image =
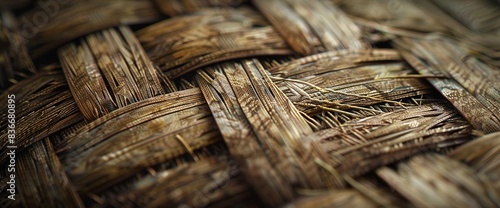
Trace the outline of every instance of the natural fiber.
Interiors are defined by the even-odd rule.
[[[48,0],[44,1],[1,1],[0,6],[0,116],[0,145],[1,207],[500,207],[500,38],[500,2],[492,0],[462,0],[451,2],[443,0],[311,0],[255,0],[251,1],[231,0],[108,0]],[[12,106],[6,98],[15,95],[15,129],[10,119]],[[15,177],[15,190],[11,188],[12,173]],[[15,160],[11,159],[12,146],[15,146]],[[14,128],[16,142],[11,142]]]

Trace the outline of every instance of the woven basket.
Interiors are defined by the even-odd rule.
[[[493,0],[369,0],[203,0],[54,0],[26,1],[3,0],[0,4],[0,62],[1,192],[0,207],[368,207],[500,207],[500,132],[500,98],[500,2]]]

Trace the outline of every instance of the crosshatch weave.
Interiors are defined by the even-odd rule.
[[[5,0],[0,2],[0,47],[1,141],[0,170],[1,207],[500,207],[500,4],[499,0],[369,0],[73,0]],[[15,94],[15,144],[9,144],[10,137],[7,98]],[[11,160],[9,145],[15,145],[15,200],[10,199]]]

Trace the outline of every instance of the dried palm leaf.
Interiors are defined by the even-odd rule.
[[[426,10],[416,2],[405,0],[396,1],[390,0],[374,0],[370,1],[358,0],[338,0],[340,1],[331,0],[344,11],[358,24],[365,27],[372,27],[388,32],[382,29],[384,28],[393,28],[423,32],[436,32],[447,33],[449,29],[447,24],[445,24],[435,19],[433,15],[426,15]],[[376,22],[380,25],[375,26]],[[367,12],[367,8],[371,8]]]
[[[452,158],[466,163],[472,168],[479,173],[485,174],[489,178],[492,183],[491,184],[496,191],[491,194],[494,198],[493,199],[498,204],[500,200],[500,163],[499,165],[500,157],[500,142],[499,138],[500,132],[485,135],[459,147],[448,154]]]
[[[5,92],[0,96],[7,97],[7,93],[16,95],[16,133],[15,146],[17,146],[17,152],[19,152],[40,140],[83,119],[82,116],[78,111],[76,104],[68,90],[67,84],[62,74],[58,72],[45,71],[22,81],[10,88],[8,92]],[[3,141],[7,141],[7,120],[1,119],[0,124],[1,131],[0,138]],[[7,102],[1,102],[0,107],[1,111],[0,115],[7,119]],[[2,150],[1,163],[5,162],[7,150],[6,145],[9,143],[5,142],[1,144]]]
[[[437,104],[427,105],[409,107],[405,110],[397,110],[393,112],[385,113],[365,118],[355,119],[342,124],[342,127],[337,127],[323,130],[316,132],[307,138],[321,143],[321,148],[332,158],[330,165],[340,173],[347,173],[353,176],[358,176],[379,167],[407,157],[426,150],[434,150],[459,143],[462,143],[466,141],[470,126],[459,118],[453,116],[453,112],[441,105]]]
[[[492,191],[488,185],[491,182],[480,173],[476,173],[470,168],[458,162],[447,157],[435,154],[427,154],[413,157],[408,162],[400,164],[397,173],[389,168],[382,168],[377,170],[377,174],[396,190],[417,206],[422,207],[436,207],[447,206],[460,207],[464,206],[469,207],[495,207],[499,206],[498,195],[491,195]]]
[[[18,202],[24,207],[34,207],[39,206],[42,202],[45,206],[58,207],[56,206],[77,207],[84,207],[82,202],[73,185],[68,179],[59,160],[56,155],[51,143],[47,137],[31,146],[28,150],[19,155],[17,162],[18,170],[17,168],[18,189],[22,199]],[[47,188],[47,187],[51,187],[40,194],[38,190]],[[37,172],[36,176],[33,176],[32,172]]]
[[[427,75],[444,75],[449,79],[438,79],[434,78],[428,79],[459,111],[476,129],[488,132],[500,131],[500,98],[500,86],[498,81],[500,77],[499,71],[476,59],[468,57],[465,50],[453,44],[453,42],[445,39],[431,40],[420,40],[404,38],[397,42],[398,47],[407,61],[417,70],[422,74]]]
[[[363,110],[369,112],[382,112],[373,109],[361,107],[382,103],[390,103],[396,105],[403,105],[398,100],[404,98],[426,94],[430,91],[426,84],[420,81],[418,76],[408,75],[414,71],[405,68],[403,64],[394,61],[400,60],[399,54],[394,50],[375,49],[373,50],[351,51],[344,51],[330,52],[314,55],[291,61],[270,69],[274,76],[271,77],[281,89],[297,107],[301,111],[309,115],[314,115],[325,110],[342,113],[354,117],[361,117],[344,110],[351,109]],[[352,74],[359,74],[359,76],[352,76]]]
[[[248,184],[244,181],[240,174],[239,166],[233,161],[222,158],[207,158],[193,164],[187,165],[182,165],[173,169],[158,172],[153,175],[149,175],[140,179],[132,185],[110,197],[100,206],[124,206],[169,207],[180,207],[184,206],[195,207],[205,207],[218,201],[230,201],[234,198],[238,199],[252,197]],[[239,203],[235,201],[231,205]]]
[[[27,24],[23,26],[28,28],[26,35],[32,57],[38,57],[62,45],[67,42],[84,35],[98,30],[121,25],[122,24],[135,24],[151,22],[157,20],[161,17],[152,2],[147,0],[114,0],[108,1],[93,0],[89,1],[78,1],[73,4],[58,4],[60,10],[48,12],[40,8],[25,13],[22,18],[25,19]],[[39,21],[40,16],[44,19]]]
[[[106,30],[100,33],[87,36],[86,41],[82,41],[81,46],[69,45],[62,48],[59,54],[63,68],[71,90],[75,97],[80,110],[88,121],[94,120],[114,110],[114,109],[164,93],[157,72],[155,68],[140,46],[132,32],[126,27],[120,27],[119,31],[112,29]],[[107,85],[112,89],[108,90]]]
[[[300,114],[264,73],[262,66],[256,59],[247,62],[223,65],[220,69],[211,70],[207,73],[201,73],[197,79],[202,90],[211,107],[212,112],[231,153],[235,158],[247,171],[246,177],[251,181],[256,189],[266,186],[267,191],[258,192],[262,197],[266,196],[268,204],[279,205],[291,199],[294,194],[291,190],[292,185],[308,188],[317,188],[321,187],[318,174],[314,169],[314,164],[307,155],[311,154],[310,146],[306,144],[300,145],[300,139],[311,132],[311,130]]]
[[[276,32],[270,27],[253,28],[258,24],[263,21],[260,17],[253,17],[252,12],[245,10],[232,10],[220,11],[216,10],[197,14],[166,20],[148,27],[138,32],[138,38],[152,59],[165,73],[169,78],[176,78],[197,68],[217,62],[238,58],[267,55],[284,55],[292,53],[286,44]]]
[[[454,1],[453,3],[443,0],[431,0],[436,4],[455,18],[472,30],[476,32],[484,33],[485,32],[500,31],[500,5],[494,2],[486,0],[477,0],[473,1],[465,0]]]
[[[312,1],[308,2],[293,0],[281,0],[275,1],[255,0],[253,2],[262,13],[285,39],[290,46],[298,53],[304,55],[309,55],[318,52],[343,49],[367,49],[371,47],[367,42],[363,40],[359,28],[352,22],[347,17],[342,11],[330,3],[325,1]]]
[[[70,138],[58,146],[59,151],[64,152],[62,159],[72,178],[77,179],[75,185],[80,192],[98,191],[119,182],[144,168],[167,161],[185,153],[191,153],[195,150],[210,145],[219,139],[219,135],[211,117],[208,109],[198,89],[194,89],[159,96],[129,105],[112,112],[90,123],[73,134]]]
[[[489,56],[499,59],[498,51],[500,50],[500,42],[497,37],[500,33],[500,28],[498,11],[500,11],[500,4],[485,0],[479,0],[473,1],[461,0],[457,1],[452,4],[448,2],[440,0],[428,0],[420,2],[423,7],[429,11],[432,11],[432,14],[438,19],[444,19],[452,30],[454,35],[464,39],[467,44],[478,44],[482,47],[478,50],[484,53],[489,50],[487,49],[497,51]]]
[[[498,15],[494,12],[500,10],[500,4],[485,0],[475,1],[463,0],[451,3],[447,1],[436,0],[414,1],[409,1],[375,0],[368,3],[370,7],[378,8],[364,13],[362,8],[368,4],[363,1],[343,1],[335,2],[352,15],[353,20],[364,27],[365,35],[374,42],[393,39],[395,35],[399,36],[423,39],[435,39],[443,36],[448,38],[457,39],[457,43],[470,50],[480,59],[492,65],[500,66],[499,56],[500,43],[497,38],[498,34]],[[475,26],[471,25],[476,22]]]

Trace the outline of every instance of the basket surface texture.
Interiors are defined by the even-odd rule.
[[[1,207],[500,207],[500,0],[122,0],[0,0],[0,145]]]

